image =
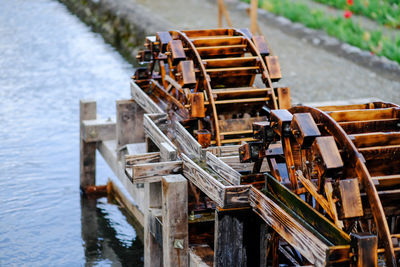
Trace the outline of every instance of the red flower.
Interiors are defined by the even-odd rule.
[[[355,3],[354,2],[353,0],[347,0],[347,4],[351,6]]]
[[[347,18],[351,18],[352,14],[352,12],[348,10],[347,9],[344,13],[344,18],[349,19]]]

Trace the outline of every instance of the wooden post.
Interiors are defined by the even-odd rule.
[[[187,180],[181,175],[170,175],[162,177],[162,207],[163,229],[163,262],[165,267],[173,267],[188,266],[188,208],[187,185]]]
[[[257,20],[258,4],[258,0],[251,0],[250,15],[250,21],[251,25],[250,30],[253,35],[255,35],[257,31]]]
[[[96,101],[82,100],[80,102],[80,186],[81,190],[85,190],[87,186],[95,185],[96,167],[96,142],[84,142],[83,137],[82,125],[84,120],[96,120]]]
[[[117,134],[117,141],[119,147],[127,144],[144,142],[144,137],[143,118],[144,110],[133,100],[121,100],[116,102],[117,114],[116,128]]]
[[[261,243],[265,244],[265,231],[263,231],[265,225],[258,216],[253,213],[250,209],[227,211],[223,211],[216,209],[215,226],[214,255],[214,267],[243,266],[261,266],[265,258],[265,250],[260,251],[260,245]]]
[[[144,267],[160,267],[164,264],[162,259],[163,255],[162,248],[154,237],[151,233],[150,228],[152,217],[150,210],[156,208],[161,209],[161,199],[162,195],[161,190],[161,182],[157,182],[153,183],[144,183],[145,195],[145,200],[144,207],[145,205],[144,218]]]

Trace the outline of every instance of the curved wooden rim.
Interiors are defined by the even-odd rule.
[[[326,113],[319,109],[302,105],[301,107],[294,107],[289,110],[292,113],[310,113],[314,119],[323,123],[327,131],[334,137],[336,141],[342,145],[345,150],[345,152],[349,154],[351,162],[355,169],[358,176],[359,180],[363,185],[367,195],[378,231],[379,238],[384,241],[386,264],[389,266],[397,266],[393,245],[389,228],[381,202],[371,176],[365,164],[365,159],[358,151],[356,147],[342,127],[332,118]]]

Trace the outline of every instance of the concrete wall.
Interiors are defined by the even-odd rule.
[[[144,42],[144,38],[149,35],[153,35],[157,32],[170,30],[172,28],[168,22],[161,20],[154,16],[150,11],[127,0],[58,0],[66,5],[71,12],[79,16],[81,20],[91,26],[95,32],[101,33],[106,41],[115,47],[129,62],[133,64],[137,51],[137,47],[141,47]]]

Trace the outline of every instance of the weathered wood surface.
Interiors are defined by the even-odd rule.
[[[144,221],[143,215],[144,199],[144,188],[139,188],[131,182],[125,173],[125,163],[118,160],[116,151],[117,149],[117,145],[116,140],[110,140],[108,141],[99,142],[97,145],[98,150],[111,169],[127,191],[134,201],[134,204],[130,205],[131,209],[130,210],[137,220],[143,225]],[[139,150],[138,153],[143,153],[143,150]],[[120,195],[123,196],[123,194]]]
[[[192,246],[189,250],[189,267],[212,267],[214,262],[213,259],[214,252],[213,251],[208,245],[199,245],[195,246]]]
[[[154,182],[160,180],[162,175],[175,174],[182,172],[182,161],[171,161],[169,162],[162,162],[150,163],[138,164],[131,166],[132,172],[133,183]]]
[[[120,146],[132,143],[139,143],[144,141],[143,119],[144,110],[133,100],[120,100],[116,102],[117,117],[116,124],[116,133],[118,144]]]
[[[193,136],[189,134],[189,132],[183,127],[181,123],[174,121],[173,124],[175,132],[174,131],[175,137],[175,141],[180,148],[180,150],[188,156],[193,159],[200,159],[201,155],[202,148],[201,146]]]
[[[162,239],[157,241],[156,237],[162,236],[162,228],[158,227],[156,220],[157,216],[163,215],[161,209],[149,208],[145,216],[144,229],[144,239],[145,237],[144,246],[144,267],[163,267],[163,262]]]
[[[169,144],[165,142],[162,142],[160,146],[160,160],[163,161],[175,161],[177,158],[177,150],[175,149]]]
[[[235,170],[228,165],[226,164],[220,159],[215,156],[212,153],[208,152],[206,154],[206,163],[217,173],[223,178],[233,185],[240,185],[240,179],[241,175]]]
[[[176,149],[175,145],[174,145],[154,122],[151,118],[151,114],[145,114],[144,117],[144,129],[146,136],[147,136],[156,144],[158,148],[161,146],[161,143],[166,143],[170,145],[173,149]]]
[[[228,186],[224,185],[197,164],[192,161],[189,157],[182,153],[183,169],[183,175],[187,178],[200,189],[210,198],[217,203],[217,205],[223,208],[227,208],[240,207],[248,205],[248,201],[250,186],[245,185],[239,186]]]
[[[82,100],[80,102],[80,187],[83,191],[87,186],[95,185],[96,169],[96,142],[88,142],[84,141],[84,131],[83,120],[95,120],[97,116],[96,101]]]
[[[163,240],[163,266],[168,267],[183,267],[188,265],[188,196],[187,192],[188,188],[187,181],[182,175],[171,175],[162,177],[162,196]]]
[[[86,120],[82,121],[82,137],[85,142],[96,142],[110,140],[115,139],[116,135],[116,123],[110,120],[98,119],[96,120]]]
[[[184,154],[180,154],[183,162],[183,172],[184,176],[188,179],[194,184],[221,207],[224,206],[224,185],[218,181],[199,166],[195,163],[187,156]]]
[[[275,230],[283,238],[296,249],[315,266],[325,266],[327,253],[329,246],[323,242],[313,234],[301,225],[290,215],[281,208],[273,201],[256,189],[252,188],[250,192],[250,202],[255,212],[261,216],[265,222]]]
[[[135,82],[131,82],[131,95],[134,100],[144,109],[146,113],[164,113],[164,111],[138,86]]]
[[[150,153],[138,154],[130,155],[126,155],[125,158],[125,162],[127,167],[138,164],[149,163],[159,162],[161,158],[160,153],[161,152],[152,152]]]

